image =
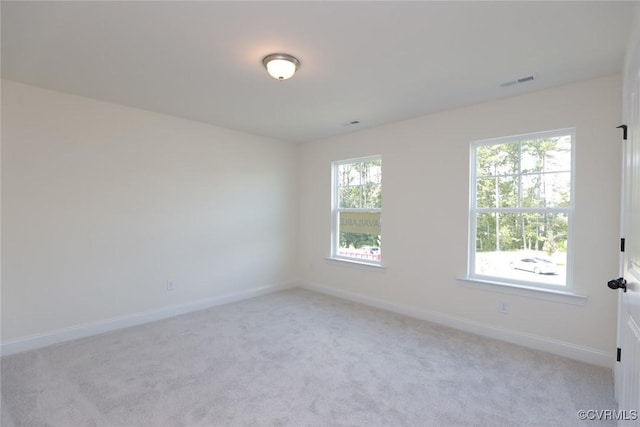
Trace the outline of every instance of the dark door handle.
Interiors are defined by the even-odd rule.
[[[622,288],[624,292],[627,292],[627,282],[624,278],[620,277],[621,278],[610,280],[608,283],[608,287],[614,290],[620,288]]]

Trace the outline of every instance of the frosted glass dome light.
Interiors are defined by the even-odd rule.
[[[263,64],[272,77],[278,80],[285,80],[291,78],[299,67],[300,63],[298,59],[288,54],[270,54],[263,59]]]

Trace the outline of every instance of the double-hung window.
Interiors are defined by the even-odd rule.
[[[478,279],[556,289],[570,284],[570,232],[573,209],[573,197],[572,193],[574,129],[553,131],[471,142],[470,181],[470,201],[469,278]]]
[[[331,258],[380,265],[382,253],[381,236],[382,194],[382,160],[380,155],[362,158],[332,162],[332,227]]]

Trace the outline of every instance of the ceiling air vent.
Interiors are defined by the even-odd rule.
[[[534,75],[524,77],[514,80],[505,82],[500,84],[500,87],[508,87],[519,84],[525,83],[534,80]]]

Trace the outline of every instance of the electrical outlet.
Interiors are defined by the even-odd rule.
[[[504,301],[499,301],[498,304],[498,311],[503,314],[508,314],[510,308],[508,303]]]
[[[174,286],[175,284],[173,279],[168,279],[166,283],[166,287],[167,291],[172,291],[176,288]]]

